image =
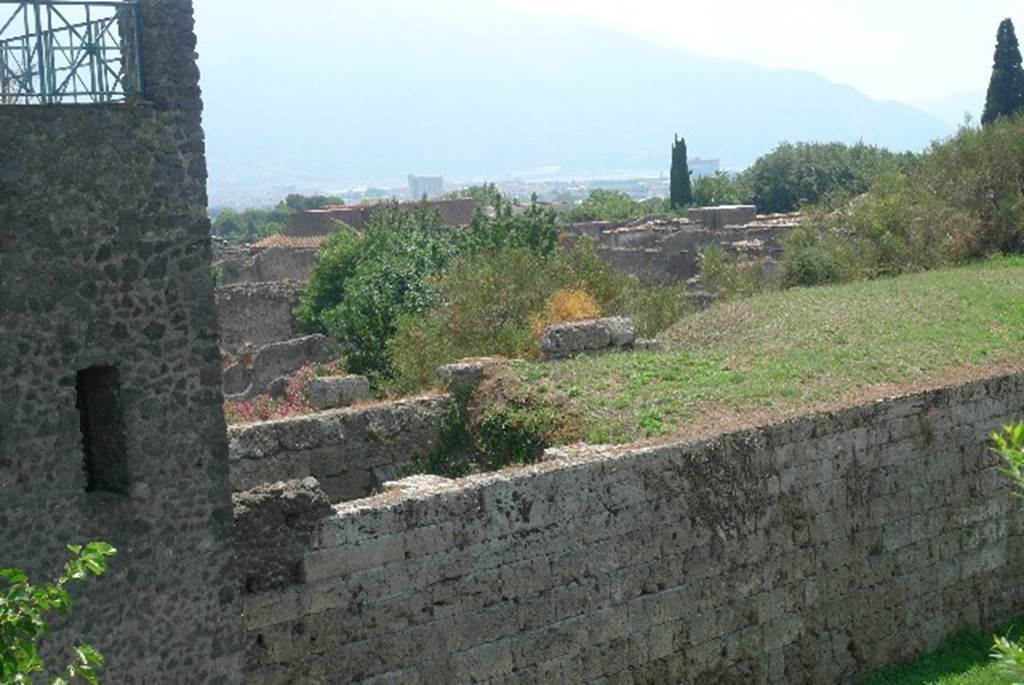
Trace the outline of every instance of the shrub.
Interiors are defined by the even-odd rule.
[[[434,277],[438,276],[456,256],[516,247],[536,256],[547,257],[556,250],[558,238],[557,217],[553,211],[542,209],[535,201],[524,212],[514,213],[509,206],[500,206],[493,218],[479,211],[467,231],[443,226],[436,210],[422,204],[412,210],[392,202],[382,204],[374,213],[364,235],[341,231],[332,237],[318,255],[307,287],[295,312],[304,332],[328,334],[342,345],[351,371],[386,380],[392,375],[392,343],[401,319],[428,309],[437,299]]]
[[[808,285],[826,282],[893,275],[959,263],[999,252],[1017,252],[1024,249],[1024,193],[1019,179],[1024,178],[1024,120],[1003,120],[981,129],[964,127],[951,139],[934,144],[929,151],[910,162],[878,169],[867,193],[852,199],[839,194],[808,212],[800,230],[783,243],[783,280],[785,285]]]
[[[749,187],[749,195],[760,211],[770,213],[795,211],[804,205],[817,203],[830,195],[839,194],[854,196],[867,191],[874,176],[881,168],[906,161],[908,157],[895,155],[887,150],[859,143],[850,147],[840,143],[782,143],[771,152],[758,159],[742,176],[742,183]]]
[[[783,286],[788,287],[821,285],[840,281],[843,273],[841,264],[846,248],[840,241],[830,234],[802,226],[782,240],[783,250],[783,258],[781,266],[781,281]]]
[[[599,304],[587,291],[580,288],[569,288],[556,291],[549,297],[543,314],[533,321],[533,330],[535,337],[540,338],[545,328],[556,323],[585,320],[598,318],[602,312]]]
[[[623,221],[642,216],[650,213],[649,208],[643,203],[635,200],[624,192],[605,189],[596,189],[591,191],[587,198],[571,210],[567,216],[567,220],[571,222],[610,221]]]
[[[16,568],[0,568],[0,576],[8,585],[6,592],[0,595],[0,683],[32,683],[31,674],[44,671],[44,664],[37,650],[37,640],[52,632],[46,615],[54,611],[65,613],[71,608],[72,602],[67,586],[72,582],[83,582],[91,576],[99,576],[106,572],[108,558],[117,553],[108,543],[91,542],[86,545],[68,545],[73,557],[65,564],[63,572],[57,579],[39,586],[32,585],[27,574]],[[88,645],[74,646],[75,661],[64,668],[63,676],[52,679],[55,685],[68,683],[79,678],[95,685],[98,681],[96,670],[104,664],[102,656]]]
[[[577,412],[566,396],[540,393],[529,388],[504,366],[500,371],[490,370],[484,382],[475,390],[457,394],[443,425],[437,448],[419,467],[427,473],[449,477],[459,477],[476,472],[497,470],[511,465],[535,463],[548,447],[579,439],[581,423]]]
[[[697,206],[716,206],[736,204],[747,204],[752,202],[752,192],[747,186],[749,176],[732,174],[722,171],[718,171],[712,175],[708,175],[696,178],[693,182],[693,204]]]
[[[763,278],[764,260],[751,260],[743,261],[728,253],[718,245],[709,245],[701,250],[699,257],[700,283],[707,292],[722,298],[744,297],[752,295],[768,287],[768,283]]]
[[[323,318],[324,314],[341,302],[344,297],[346,284],[355,274],[363,254],[363,236],[351,230],[340,230],[329,237],[317,254],[310,276],[310,280],[303,293],[295,313],[297,321],[302,331],[308,334],[317,333],[326,334],[327,330]]]
[[[1003,473],[1013,480],[1018,496],[1024,495],[1024,421],[1004,426],[1001,433],[992,434],[991,439],[995,451],[1002,459],[1004,463]],[[1024,681],[1024,643],[1013,641],[1005,637],[994,637],[991,656],[999,662],[1002,672],[1016,682]]]
[[[578,290],[586,293],[604,316],[632,316],[636,322],[639,335],[649,337],[670,326],[689,310],[684,287],[672,284],[651,285],[618,272],[601,260],[592,241],[583,241],[576,247],[544,259],[527,250],[512,248],[466,255],[454,261],[443,275],[433,281],[437,300],[428,310],[401,318],[391,350],[394,362],[394,377],[388,387],[394,393],[406,393],[431,384],[436,367],[464,357],[496,355],[532,359],[540,359],[539,341],[535,333],[535,321],[546,319],[548,303],[556,292]]]

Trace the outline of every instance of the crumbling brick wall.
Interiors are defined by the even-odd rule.
[[[0,566],[20,566],[39,580],[59,572],[69,543],[104,539],[119,548],[106,576],[74,591],[76,606],[44,651],[58,667],[72,641],[92,643],[108,659],[101,678],[109,683],[228,683],[241,681],[239,614],[234,577],[226,432],[221,409],[220,374],[205,185],[206,173],[191,2],[187,0],[140,0],[141,41],[145,59],[146,101],[136,104],[0,106],[0,494]]]
[[[550,452],[551,460],[531,467],[453,481],[426,479],[372,499],[343,503],[320,521],[289,586],[244,595],[249,682],[467,682],[842,683],[934,647],[944,637],[964,629],[988,628],[1024,610],[1024,557],[1018,504],[986,443],[989,433],[1019,414],[1024,403],[1024,376],[1012,375],[821,414],[704,441],[648,447],[570,448]]]

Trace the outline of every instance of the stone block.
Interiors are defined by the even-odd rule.
[[[350,406],[358,402],[370,399],[370,383],[366,377],[358,375],[347,375],[345,376],[332,376],[315,378],[310,383],[308,389],[308,401],[314,409],[323,409],[338,408]]]
[[[454,393],[473,390],[482,382],[488,368],[507,363],[506,359],[499,357],[482,357],[478,358],[466,358],[454,363],[442,366],[437,369],[436,373],[448,392]]]
[[[570,322],[552,325],[545,329],[542,341],[542,350],[546,360],[562,359],[585,353],[591,353],[620,348],[632,347],[636,339],[634,322],[630,319],[621,317]]]
[[[702,223],[708,229],[715,230],[730,226],[736,226],[748,224],[754,222],[757,216],[756,205],[726,205],[724,206],[695,208],[688,210],[687,216],[691,221]]]

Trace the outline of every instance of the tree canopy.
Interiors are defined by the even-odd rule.
[[[1011,19],[1004,19],[999,26],[992,74],[988,88],[982,123],[987,125],[1003,117],[1014,117],[1024,109],[1024,70],[1019,45]]]

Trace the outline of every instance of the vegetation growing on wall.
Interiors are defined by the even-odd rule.
[[[7,585],[6,590],[0,593],[0,683],[32,684],[33,674],[44,672],[46,668],[38,651],[38,642],[51,632],[49,613],[68,613],[73,603],[68,588],[71,583],[83,582],[91,576],[99,576],[106,572],[108,558],[117,553],[111,545],[101,542],[92,542],[86,545],[69,545],[68,549],[73,555],[57,578],[41,585],[33,585],[25,572],[16,568],[0,568],[0,577]],[[79,679],[95,685],[98,681],[97,671],[104,663],[103,657],[92,647],[84,644],[72,647],[76,659],[61,671],[61,675],[52,679],[52,685],[65,685]]]

